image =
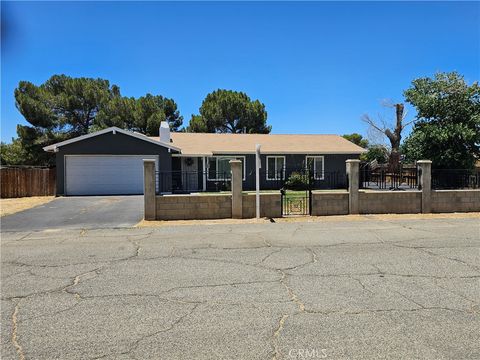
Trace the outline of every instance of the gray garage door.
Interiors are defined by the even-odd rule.
[[[143,159],[155,159],[157,172],[158,170],[158,156],[152,155],[69,155],[65,157],[65,183],[66,195],[106,195],[129,194],[143,194]]]

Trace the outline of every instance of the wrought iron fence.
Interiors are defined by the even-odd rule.
[[[163,171],[156,173],[157,187],[156,189],[157,193],[186,193],[207,191],[210,192],[231,191],[231,172],[195,171]]]
[[[347,186],[347,177],[345,172],[335,171],[328,171],[319,172],[303,168],[286,168],[276,172],[270,172],[263,170],[260,171],[260,177],[261,189],[268,190],[278,190],[282,189],[297,190],[341,189],[345,189]],[[246,184],[248,188],[251,184],[255,185],[255,172],[253,172],[251,177],[247,175],[247,179]]]
[[[396,190],[417,189],[419,184],[418,175],[417,167],[402,167],[396,171],[391,171],[385,167],[380,167],[372,168],[367,164],[361,164],[359,173],[360,179],[360,188],[366,189],[387,190]]]
[[[432,169],[431,179],[432,181],[432,189],[459,189],[476,188],[480,188],[480,170],[456,169]]]
[[[332,172],[316,172],[301,168],[285,169],[274,173],[266,171],[262,169],[259,174],[260,178],[260,190],[278,190],[282,189],[299,190],[338,189],[343,189],[347,187],[347,178],[345,172],[334,171]],[[201,192],[203,191],[210,192],[231,191],[231,171],[215,172],[207,170],[208,171],[162,171],[156,173],[157,193],[182,193]],[[254,170],[244,174],[243,181],[243,189],[246,191],[253,191],[256,187],[256,174]]]

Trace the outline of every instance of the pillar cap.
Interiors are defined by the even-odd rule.
[[[242,161],[237,159],[233,159],[229,161],[230,164],[234,163],[232,164],[238,163],[242,163]]]
[[[143,159],[143,162],[146,163],[155,163],[156,160],[154,159]]]
[[[359,163],[362,162],[358,159],[347,159],[346,162],[349,163]]]
[[[430,164],[433,162],[430,160],[419,160],[418,159],[417,164]]]

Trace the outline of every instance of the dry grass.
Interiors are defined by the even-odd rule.
[[[367,215],[346,215],[324,216],[304,216],[280,218],[275,218],[274,223],[309,222],[354,221],[376,221],[399,220],[443,219],[464,218],[476,218],[480,220],[480,213],[475,212],[473,213],[451,213],[429,214],[389,214]],[[271,223],[270,219],[260,218],[262,219],[229,219],[207,220],[167,220],[149,221],[143,220],[134,226],[136,227],[154,227],[171,226],[194,225],[241,224],[264,223]]]
[[[16,213],[36,206],[44,204],[49,202],[55,198],[54,196],[42,196],[40,197],[28,197],[18,198],[0,199],[0,217]]]

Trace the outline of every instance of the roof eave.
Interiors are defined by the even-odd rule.
[[[367,150],[362,150],[340,151],[316,151],[318,150],[312,151],[305,150],[291,151],[284,151],[286,150],[278,151],[262,151],[261,149],[260,153],[263,154],[304,154],[308,155],[309,154],[330,155],[343,154],[343,155],[352,154],[356,155],[357,154],[361,154],[367,152]],[[212,151],[213,156],[214,155],[240,154],[255,154],[255,151],[241,151],[237,150],[235,151]]]
[[[111,127],[99,131],[77,137],[44,147],[43,146],[43,150],[47,152],[57,152],[58,148],[69,144],[88,139],[89,138],[105,134],[110,132],[114,133],[118,132],[122,134],[134,137],[138,139],[152,143],[158,145],[180,152],[182,150],[177,147],[170,144],[155,140],[151,139],[145,135],[134,133],[115,127]]]

